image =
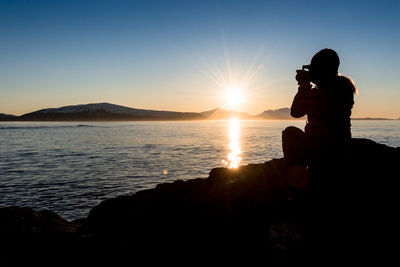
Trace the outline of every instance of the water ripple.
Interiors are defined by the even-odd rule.
[[[229,153],[229,121],[217,121],[213,122],[131,122],[111,123],[18,123],[0,123],[0,206],[18,205],[32,207],[36,209],[51,209],[69,220],[87,216],[91,208],[105,199],[124,194],[132,194],[140,190],[152,188],[159,183],[207,177],[212,168],[222,166],[221,160],[226,158]],[[241,164],[264,162],[272,158],[282,157],[281,146],[281,131],[290,124],[303,128],[305,122],[292,122],[242,121],[240,130]],[[393,146],[400,146],[400,122],[361,122],[353,122],[353,136],[367,138]]]

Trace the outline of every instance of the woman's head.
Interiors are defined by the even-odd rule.
[[[340,62],[339,58],[336,52],[331,49],[325,48],[316,53],[312,58],[310,65],[306,66],[309,70],[312,81],[317,84],[324,81],[324,80],[328,80],[332,77],[336,76],[338,74],[338,70]]]

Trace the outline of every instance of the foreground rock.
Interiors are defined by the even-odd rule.
[[[214,168],[207,179],[197,179],[158,185],[155,189],[141,191],[133,195],[114,198],[104,201],[90,211],[88,218],[78,222],[68,223],[53,213],[47,214],[24,210],[29,216],[17,216],[21,210],[10,208],[0,210],[1,232],[3,243],[27,244],[17,253],[35,255],[29,262],[35,259],[42,263],[52,263],[53,257],[67,259],[61,263],[76,264],[97,264],[109,260],[115,265],[124,260],[136,261],[141,258],[151,261],[163,254],[165,262],[177,262],[189,256],[191,260],[209,262],[215,257],[227,261],[245,258],[249,264],[252,260],[267,263],[291,264],[316,263],[324,265],[332,261],[340,262],[354,260],[358,263],[365,261],[378,260],[382,263],[386,260],[397,260],[396,252],[400,245],[390,242],[399,238],[398,204],[400,148],[393,148],[363,139],[353,139],[351,156],[349,160],[338,159],[334,162],[327,162],[322,169],[314,172],[308,189],[299,189],[288,187],[284,180],[287,170],[283,159],[275,159],[262,164],[252,164],[235,169]],[[11,265],[25,261],[8,258],[7,263]],[[44,251],[51,251],[44,258],[36,259]]]
[[[49,239],[71,234],[74,234],[80,226],[80,222],[68,222],[55,213],[49,210],[37,211],[27,208],[11,206],[11,207],[0,208],[0,234],[3,236],[7,235],[11,236],[15,235],[35,237],[40,239],[45,238]]]

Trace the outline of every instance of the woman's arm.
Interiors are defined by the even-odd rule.
[[[292,103],[290,112],[291,116],[295,118],[299,118],[307,114],[311,103],[310,102],[310,98],[309,94],[311,90],[311,86],[310,84],[308,85],[303,85],[299,86],[297,94],[296,94]]]

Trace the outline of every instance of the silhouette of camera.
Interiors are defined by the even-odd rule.
[[[309,69],[309,65],[303,65],[301,70],[296,70],[296,75],[295,79],[296,79],[299,85],[306,85],[310,83],[311,81],[310,72],[304,69]]]

